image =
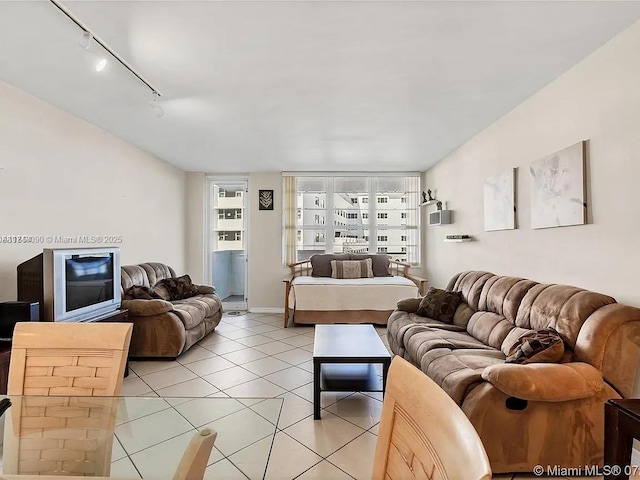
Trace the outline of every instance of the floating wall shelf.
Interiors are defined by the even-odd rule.
[[[447,242],[458,243],[465,242],[469,242],[473,240],[472,238],[454,239],[449,239],[445,238],[444,241]]]

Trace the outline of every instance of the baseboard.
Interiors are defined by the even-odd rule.
[[[284,308],[282,307],[249,307],[249,312],[251,313],[280,314],[284,314]]]

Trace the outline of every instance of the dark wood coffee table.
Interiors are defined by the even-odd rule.
[[[315,335],[313,356],[314,372],[314,419],[321,419],[320,395],[322,391],[384,391],[386,386],[386,379],[391,359],[391,356],[372,325],[316,325],[315,330]],[[382,383],[378,378],[374,367],[375,363],[381,363],[383,367]]]

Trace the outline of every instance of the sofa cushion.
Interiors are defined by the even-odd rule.
[[[180,319],[183,323],[186,329],[189,330],[200,324],[206,317],[210,317],[216,314],[220,309],[220,304],[217,298],[214,294],[208,294],[204,295],[199,295],[184,299],[172,301],[174,308],[174,312]]]
[[[477,385],[483,383],[482,373],[488,366],[504,364],[505,357],[503,353],[494,349],[471,349],[453,350],[445,348],[437,348],[425,353],[418,364],[423,372],[425,373],[450,395],[460,406],[468,393]]]
[[[474,338],[464,331],[447,330],[423,324],[415,324],[405,330],[403,340],[406,351],[404,357],[418,365],[422,356],[427,352],[434,349],[443,348],[447,348],[452,350],[463,349],[482,349],[493,350],[495,349]],[[463,330],[462,328],[452,325],[442,323],[450,328]]]
[[[189,275],[184,275],[182,276],[163,279],[154,286],[154,291],[164,299],[170,301],[183,299],[192,297],[199,294],[199,291],[197,286],[193,284]]]
[[[124,293],[122,297],[123,300],[128,300],[139,299],[146,300],[157,299],[161,299],[163,298],[159,295],[152,289],[148,287],[139,285],[134,285],[127,289]]]
[[[350,257],[353,260],[362,260],[371,259],[372,263],[373,277],[385,277],[392,276],[390,270],[390,259],[388,255],[384,254],[351,254]]]
[[[564,344],[560,336],[552,329],[544,329],[536,331],[528,332],[520,336],[510,349],[506,361],[508,363],[525,364],[530,363],[554,363],[560,361],[564,353]]]
[[[501,348],[502,344],[509,333],[516,327],[503,316],[492,312],[478,311],[472,315],[467,326],[467,332],[475,338],[485,344],[497,349]]]
[[[452,292],[430,287],[425,296],[422,300],[416,313],[421,316],[431,318],[446,323],[452,323],[454,315],[458,306],[461,302],[461,296],[460,292]]]
[[[315,254],[310,257],[310,260],[312,268],[312,277],[331,277],[332,270],[331,269],[331,260],[350,260],[350,254],[346,253],[341,254]]]
[[[331,260],[331,270],[332,268],[331,278],[346,279],[367,278],[371,278],[375,275],[373,275],[371,259],[370,258],[363,260]]]

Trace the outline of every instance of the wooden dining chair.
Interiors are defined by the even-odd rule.
[[[482,443],[474,427],[456,403],[434,382],[425,374],[405,360],[397,356],[392,361],[388,375],[376,448],[372,480],[410,480],[417,479],[440,480],[491,480],[490,464]]]
[[[44,322],[18,322],[15,328],[13,337],[7,390],[9,395],[53,395],[76,396],[116,396],[120,394],[132,330],[132,325],[128,323],[66,323]]]

